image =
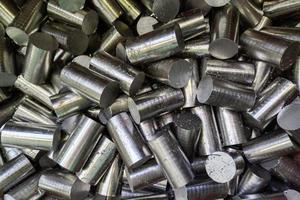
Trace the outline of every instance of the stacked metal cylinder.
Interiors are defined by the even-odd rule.
[[[89,0],[0,0],[0,200],[35,200],[39,199],[66,200],[116,199],[141,200],[203,200],[226,199],[240,200],[261,199],[300,200],[300,83],[300,0]]]

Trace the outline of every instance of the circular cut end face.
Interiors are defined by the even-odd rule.
[[[71,195],[71,199],[82,199],[86,197],[87,196],[88,196],[90,188],[90,185],[83,182],[78,179],[77,179],[74,184],[72,188]]]
[[[175,88],[182,88],[186,86],[192,75],[192,66],[189,62],[182,59],[180,59],[173,63],[173,64],[169,74],[170,85]]]
[[[136,27],[137,32],[139,35],[143,35],[150,32],[154,30],[154,27],[153,26],[158,23],[157,19],[153,18],[155,17],[147,16],[143,16],[145,17],[141,17],[138,21]]]
[[[283,109],[277,116],[277,122],[280,127],[285,130],[290,131],[295,131],[300,130],[300,104],[291,104],[287,106],[283,108]]]
[[[175,121],[176,126],[177,126],[181,128],[187,130],[199,130],[201,126],[201,122],[200,118],[196,115],[190,112],[182,112],[176,116]]]
[[[57,49],[58,49],[59,44],[58,43],[54,37],[48,34],[39,32],[37,32],[30,35],[29,39],[29,43],[33,44],[36,47],[43,50],[48,51],[53,51]]]
[[[224,183],[228,182],[234,178],[237,172],[237,170],[235,162],[233,158],[228,154],[224,152],[216,152],[210,155],[209,155],[206,161],[205,166],[206,171],[209,177],[213,179],[216,182],[220,183]]]
[[[209,5],[213,7],[220,7],[224,6],[230,2],[230,0],[205,0],[205,2]]]
[[[59,6],[65,10],[72,12],[74,12],[78,11],[83,8],[86,0],[72,0],[74,1],[66,0],[58,0]]]
[[[129,95],[131,96],[136,94],[141,88],[144,82],[145,78],[145,73],[143,72],[141,72],[137,74],[131,84],[129,90]]]
[[[14,76],[16,75],[10,73],[0,72],[0,87],[8,87],[13,86],[17,78],[17,76]]]
[[[280,64],[280,69],[282,70],[286,70],[290,68],[296,61],[298,57],[300,49],[299,44],[293,42],[285,51],[281,59]]]
[[[7,27],[6,32],[6,33],[17,45],[22,46],[26,46],[28,42],[29,39],[29,35],[27,33],[20,29],[15,27]]]
[[[70,36],[67,43],[69,51],[73,54],[77,55],[82,54],[87,50],[89,41],[88,37],[81,31],[77,31],[73,30],[70,34]]]
[[[97,28],[99,22],[99,18],[97,12],[92,10],[87,13],[87,14],[84,18],[82,26],[82,30],[84,33],[89,35],[95,32]]]
[[[130,113],[132,117],[135,122],[135,123],[139,124],[141,121],[141,117],[136,104],[132,98],[129,98],[128,101],[128,106]]]
[[[224,38],[220,38],[222,39],[217,39],[211,42],[211,43],[209,46],[209,53],[214,57],[220,59],[227,59],[231,58],[237,54],[238,52],[238,46],[234,41]]]
[[[101,108],[106,108],[112,104],[117,97],[119,93],[119,85],[115,82],[112,82],[108,83],[104,89],[103,89],[99,103]]]
[[[163,22],[167,22],[175,18],[179,11],[180,7],[180,0],[154,0],[152,11],[159,21]]]
[[[86,55],[81,55],[76,57],[71,61],[74,62],[80,65],[81,66],[88,68],[89,68],[91,59],[92,58]]]
[[[113,118],[112,113],[110,110],[110,108],[105,108],[107,109],[102,109],[99,113],[98,117],[101,123],[105,125],[106,125],[108,121],[112,116]]]
[[[200,103],[206,103],[209,98],[210,97],[213,90],[213,79],[209,76],[205,76],[200,82],[197,89],[197,98]]]

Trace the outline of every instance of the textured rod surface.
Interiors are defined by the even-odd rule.
[[[227,81],[220,80],[209,76],[205,76],[200,82],[198,88],[197,94],[197,98],[199,102],[215,106],[226,107],[238,111],[245,111],[252,107],[255,103],[256,96],[253,90],[249,89],[242,85]]]
[[[158,122],[154,119],[148,119],[150,120],[146,120],[140,123],[138,126],[141,134],[146,141],[150,141],[156,138],[156,135],[157,137],[156,131],[159,127]]]
[[[130,117],[127,113],[123,112],[113,117],[108,121],[107,128],[109,133],[116,145],[119,153],[126,166],[129,168],[133,168],[138,167],[150,159],[151,155],[149,151],[140,134],[133,123]]]
[[[238,43],[239,23],[239,14],[232,5],[228,5],[221,8],[217,9],[214,15],[214,16],[211,28],[211,41],[212,41],[209,47],[209,51],[211,55],[219,59],[226,59],[230,58],[234,56],[238,53],[238,46],[237,41]],[[224,46],[226,46],[226,51],[223,50]]]
[[[130,16],[132,20],[136,20],[142,13],[142,11],[140,7],[136,2],[136,0],[116,0],[128,16]]]
[[[6,26],[10,25],[18,14],[18,9],[14,4],[14,3],[9,0],[2,0],[0,3],[0,20],[3,25]]]
[[[266,16],[273,18],[280,17],[287,14],[294,12],[299,10],[300,6],[300,2],[296,0],[289,0],[287,1],[280,1],[276,2],[276,0],[273,4],[272,1],[269,5],[265,6],[266,3],[264,3],[264,5],[263,10]]]
[[[165,175],[173,188],[179,188],[184,186],[193,180],[194,176],[192,171],[191,166],[188,160],[179,146],[175,138],[171,136],[168,129],[164,128],[164,129],[160,130],[159,136],[155,139],[149,142],[149,146],[158,162],[163,170]]]
[[[298,27],[292,28],[294,27],[279,27],[269,26],[262,29],[261,32],[274,36],[282,38],[293,41],[298,42],[300,42],[300,28]]]
[[[61,138],[60,134],[60,127],[55,125],[42,125],[34,123],[20,122],[7,122],[1,132],[1,143],[3,146],[14,147],[25,148],[29,148],[39,150],[45,150],[47,151],[56,149],[59,143]]]
[[[185,48],[183,49],[179,55],[185,57],[187,57],[200,58],[204,56],[208,56],[209,54],[209,48],[210,42],[208,37],[205,37],[205,39],[198,39],[192,40],[185,42]]]
[[[168,57],[177,53],[181,51],[184,47],[184,42],[180,28],[177,24],[176,26],[160,30],[156,30],[144,35],[138,37],[132,40],[128,40],[126,43],[126,53],[129,60],[132,64],[138,64],[144,62],[151,62],[159,60]]]
[[[120,86],[121,89],[128,95],[135,95],[142,86],[143,82],[144,82],[145,76],[144,72],[142,72],[134,68],[128,64],[117,58],[103,51],[94,55],[90,62],[90,69],[102,75],[115,80],[119,82]]]
[[[102,19],[106,22],[110,24],[112,24],[123,14],[123,10],[121,8],[115,0],[91,0],[92,3],[95,8],[100,15]]]
[[[72,88],[73,88],[81,94],[90,100],[98,104],[103,108],[110,106],[118,95],[118,84],[112,81],[108,81],[97,75],[93,73],[88,69],[81,66],[75,63],[71,63],[67,66],[62,69],[60,77],[62,81],[67,85]]]
[[[78,172],[82,168],[101,136],[101,132],[104,127],[100,124],[93,120],[85,116],[83,116],[79,122],[69,138],[60,150],[57,156],[57,163],[61,166],[73,172]]]
[[[20,155],[11,160],[3,165],[0,169],[0,188],[1,192],[4,192],[11,188],[18,183],[23,180],[31,174],[35,172],[35,170],[33,166],[26,156],[25,157],[22,153]]]
[[[167,87],[162,87],[158,89],[138,96],[134,98],[135,99],[130,98],[128,103],[129,107],[129,110],[135,122],[138,124],[143,121],[159,114],[161,114],[165,112],[174,110],[177,108],[181,107],[184,103],[184,96],[182,91],[178,89],[175,89]]]

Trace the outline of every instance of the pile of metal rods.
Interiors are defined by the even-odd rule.
[[[300,200],[300,56],[300,0],[0,0],[0,200],[90,200],[94,199],[169,200],[206,200],[221,199],[244,200]]]

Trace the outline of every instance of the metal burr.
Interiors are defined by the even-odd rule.
[[[119,5],[115,0],[92,0],[91,2],[94,7],[97,11],[101,18],[106,22],[110,24],[112,24],[124,13],[122,9]]]
[[[300,2],[296,0],[289,0],[285,1],[271,1],[268,5],[267,2],[264,2],[263,9],[265,15],[271,18],[278,18],[296,11],[300,8]]]
[[[153,63],[148,66],[147,66],[145,71],[147,75],[153,79],[175,88],[182,88],[186,86],[192,74],[192,67],[191,63],[183,59],[177,58],[169,58],[171,59],[167,59]]]
[[[173,188],[178,188],[182,187],[186,185],[193,180],[194,176],[192,171],[191,166],[188,160],[179,146],[176,140],[170,134],[168,128],[163,128],[158,134],[157,138],[148,142],[150,148],[159,164],[162,168],[165,175],[172,187]]]
[[[247,55],[255,59],[271,63],[281,70],[286,70],[290,68],[295,62],[297,58],[299,50],[297,43],[283,39],[278,38],[264,33],[252,30],[247,30],[241,35],[240,39],[240,43],[242,47],[243,51],[245,51]]]
[[[106,52],[102,51],[94,55],[90,62],[90,69],[104,76],[117,81],[119,83],[121,90],[125,92],[128,95],[135,95],[141,88],[145,78],[145,76],[144,72],[142,72],[134,68],[128,64],[117,58],[112,56]]]
[[[6,29],[6,33],[17,45],[22,46],[26,46],[29,38],[29,36],[39,25],[43,19],[46,13],[46,6],[44,1],[36,0],[29,0],[23,5],[22,9],[18,15],[14,18],[13,23],[10,24]]]
[[[56,159],[58,164],[64,168],[68,170],[74,172],[78,172],[83,166],[99,140],[101,136],[101,132],[104,128],[102,125],[91,119],[83,115],[81,119],[78,123],[76,127],[69,138],[60,150],[58,154]]]
[[[63,82],[68,86],[75,89],[79,93],[93,102],[97,103],[100,107],[104,108],[110,106],[116,98],[118,94],[118,84],[115,82],[106,80],[94,73],[88,69],[81,66],[75,63],[71,63],[62,69],[60,77]],[[77,81],[80,80],[80,82]]]
[[[152,62],[157,61],[175,54],[181,51],[184,47],[184,42],[182,34],[179,25],[174,26],[169,28],[155,30],[146,34],[133,39],[127,40],[126,45],[126,53],[129,60],[132,64],[139,64],[143,62]],[[156,2],[161,2],[160,0]]]
[[[149,151],[140,134],[134,125],[130,117],[127,113],[123,112],[123,113],[118,114],[113,117],[108,121],[107,126],[108,131],[114,142],[123,161],[128,168],[135,168],[140,166],[151,158],[151,154]]]
[[[275,118],[284,105],[292,100],[296,97],[297,89],[295,84],[288,80],[284,78],[278,77],[263,91],[264,95],[258,99],[252,109],[244,113],[244,117],[247,123],[252,126],[258,128],[263,129],[269,124],[271,120]]]
[[[254,27],[259,24],[262,19],[263,15],[264,14],[262,10],[258,9],[254,2],[246,0],[234,0],[230,2],[237,8],[237,9],[241,14],[242,17],[253,27]]]
[[[195,148],[196,150],[197,142],[201,134],[201,121],[199,117],[197,115],[190,112],[185,112],[183,111],[176,116],[174,122],[175,129],[174,134],[183,151],[189,160],[193,160],[195,154],[194,153]]]
[[[289,154],[299,150],[299,146],[293,141],[287,133],[283,132],[279,132],[277,133],[270,133],[256,138],[245,144],[243,148],[243,152],[246,158],[249,162],[254,163],[260,162],[264,160],[272,159],[272,158]]]
[[[267,186],[271,179],[271,176],[269,172],[263,168],[259,166],[251,165],[246,171],[239,183],[238,194],[241,195],[248,194],[252,194],[256,193],[260,191],[265,187]]]
[[[75,12],[78,11],[84,7],[86,0],[58,0],[58,3],[60,7],[66,10],[71,12]]]
[[[23,72],[23,77],[28,81],[34,84],[44,84],[49,77],[50,71],[52,68],[52,63],[54,56],[55,50],[59,49],[58,48],[58,44],[55,38],[50,35],[43,33],[36,32],[30,35],[27,48]]]
[[[204,15],[206,16],[210,11],[211,10],[211,6],[209,5],[208,4],[205,0],[187,0],[184,2],[184,6],[187,10],[194,9],[198,9],[202,10],[203,14]]]
[[[122,161],[119,156],[120,155],[117,155],[114,160],[110,167],[104,176],[100,181],[98,185],[96,190],[96,194],[100,195],[102,197],[108,198],[120,196],[121,188],[121,181],[123,174],[124,169]]]
[[[88,37],[80,30],[62,23],[52,22],[50,22],[45,24],[41,27],[41,31],[55,37],[61,48],[73,54],[77,55],[82,54],[87,50],[88,46]]]
[[[253,82],[255,78],[255,66],[251,63],[244,62],[228,61],[217,60],[204,58],[202,66],[202,76],[209,75],[213,77],[215,77],[219,79],[226,80],[238,83],[247,85],[251,85]]]
[[[22,153],[20,155],[11,160],[3,165],[0,169],[0,193],[7,191],[14,186],[23,180],[27,178],[27,177],[35,172],[35,170],[33,166],[26,156],[25,157]]]
[[[92,106],[92,102],[87,99],[77,94],[70,91],[66,91],[66,92],[61,93],[51,96],[50,99],[53,105],[53,109],[56,115],[59,120],[62,120],[66,118],[79,113],[79,112],[84,110]]]
[[[256,99],[256,95],[252,89],[249,89],[242,85],[227,81],[225,81],[215,78],[210,77],[212,76],[206,76],[202,78],[199,84],[197,94],[197,98],[200,103],[208,104],[210,105],[224,107],[232,109],[236,111],[245,111],[253,107]]]
[[[156,160],[151,160],[146,163],[138,168],[134,169],[129,169],[125,168],[125,172],[127,179],[129,185],[132,191],[136,191],[140,189],[144,188],[155,183],[157,183],[165,179],[161,166],[157,164]]]
[[[45,150],[47,151],[56,149],[60,141],[61,135],[59,126],[53,125],[49,125],[32,123],[18,122],[7,122],[3,128],[1,132],[1,144],[8,147],[27,148],[35,149],[40,150]]]
[[[72,200],[70,199],[82,199],[87,196],[91,186],[82,182],[74,175],[65,171],[51,170],[43,173],[42,174],[39,180],[38,185],[39,188],[45,191],[46,194],[59,198]]]
[[[243,144],[247,142],[247,137],[243,122],[242,117],[240,113],[220,107],[216,109],[217,119],[223,143],[223,146],[228,146],[239,145]]]
[[[217,1],[211,0],[204,0],[209,6],[214,7],[222,7],[229,3],[229,0],[221,0]]]
[[[17,7],[14,3],[9,0],[2,0],[0,4],[0,22],[5,26],[7,26],[11,24],[18,14],[19,11]]]
[[[209,39],[203,38],[205,39],[200,38],[202,39],[192,40],[190,40],[186,42],[185,43],[185,48],[181,51],[180,56],[187,57],[200,58],[204,56],[208,56],[209,54],[209,46],[210,42]]]
[[[289,40],[297,42],[300,42],[300,28],[298,27],[292,28],[294,27],[282,27],[268,26],[260,30],[260,32],[277,37],[278,37]]]
[[[96,185],[103,176],[106,171],[110,166],[114,159],[116,154],[116,146],[111,140],[104,136],[102,136],[100,140],[90,156],[85,165],[82,169],[77,175],[80,180],[91,185]]]
[[[97,28],[99,20],[96,11],[92,10],[88,10],[88,11],[84,10],[80,10],[76,12],[72,12],[65,10],[59,6],[57,0],[50,0],[47,4],[47,12],[50,17],[56,20],[64,22],[77,27],[82,30],[85,34],[89,35],[95,32]]]
[[[126,16],[127,15],[134,21],[142,14],[142,10],[140,6],[136,1],[137,0],[116,0],[118,3],[122,8],[125,12]]]
[[[199,140],[198,151],[199,155],[209,155],[217,151],[221,151],[221,143],[219,135],[215,118],[214,113],[211,107],[207,105],[202,105],[191,109],[192,113],[196,114],[200,119],[202,123],[201,124],[201,132]]]
[[[228,184],[224,183],[218,183],[211,181],[207,181],[203,182],[199,181],[195,181],[195,182],[188,185],[184,187],[177,189],[174,190],[174,192],[176,199],[181,200],[188,200],[209,199],[215,199],[222,198],[226,197],[229,191],[229,187]]]
[[[231,58],[238,53],[238,44],[239,22],[239,14],[236,10],[232,5],[228,5],[223,7],[216,10],[211,27],[211,43],[209,47],[209,53],[214,57],[220,59],[226,59]],[[224,46],[226,46],[226,51],[223,50]]]
[[[179,0],[167,0],[163,1],[157,0],[141,0],[145,7],[153,13],[159,21],[163,22],[167,22],[175,18],[178,13],[180,9],[181,3]]]
[[[272,66],[268,63],[261,61],[255,61],[255,72],[256,70],[254,81],[253,79],[252,87],[257,94],[261,92],[261,90],[263,90],[269,79],[272,72]]]
[[[162,87],[158,89],[141,95],[139,95],[135,98],[129,98],[129,100],[128,104],[130,113],[135,122],[138,124],[143,121],[147,119],[151,118],[159,114],[169,111],[169,112],[184,105],[184,96],[182,91],[178,89],[175,89],[167,87]]]
[[[158,24],[159,23],[157,19],[151,16],[141,16],[138,20],[136,26],[136,30],[138,34],[139,35],[143,35],[147,33],[152,32],[154,30],[154,26]]]

